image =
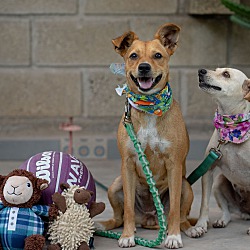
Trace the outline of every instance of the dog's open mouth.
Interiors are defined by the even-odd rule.
[[[161,74],[155,78],[149,77],[141,77],[135,78],[131,73],[130,76],[131,78],[137,86],[143,91],[148,91],[150,90],[159,83],[162,77],[162,74]]]
[[[213,89],[219,91],[223,90],[221,88],[217,86],[211,85],[203,81],[199,81],[199,87],[203,89]]]

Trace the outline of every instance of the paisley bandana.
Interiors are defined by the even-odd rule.
[[[158,92],[151,95],[142,95],[133,93],[126,85],[125,91],[128,98],[130,104],[135,108],[141,111],[159,116],[161,116],[167,111],[168,111],[172,103],[173,98],[172,97],[172,91],[168,82],[165,87],[165,88]]]
[[[128,100],[132,107],[133,107],[141,111],[159,116],[161,116],[167,111],[168,111],[171,105],[173,100],[172,95],[172,91],[170,86],[167,82],[165,88],[158,92],[150,95],[146,95],[136,94],[131,91],[128,87],[127,84],[124,84],[123,87],[117,87],[116,90],[117,94],[120,96],[124,94],[128,97]],[[123,63],[113,63],[110,65],[110,69],[113,74],[125,76],[125,64]]]
[[[220,138],[228,142],[232,142],[238,144],[243,142],[250,138],[250,112],[246,114],[228,115],[222,115],[217,112],[219,111],[216,111],[214,119],[214,125],[217,130],[219,134]]]

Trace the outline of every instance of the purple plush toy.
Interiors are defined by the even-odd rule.
[[[73,156],[60,152],[50,151],[40,153],[30,158],[18,168],[24,169],[31,172],[35,174],[36,177],[48,180],[49,186],[43,193],[41,203],[47,205],[52,204],[52,195],[56,192],[60,192],[60,183],[68,183],[70,186],[74,184],[83,187],[88,190],[93,191],[94,195],[92,197],[89,203],[95,201],[96,197],[96,192],[95,183],[93,178],[90,172],[82,162],[77,159]]]

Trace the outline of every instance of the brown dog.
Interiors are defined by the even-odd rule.
[[[160,116],[139,111],[134,107],[131,111],[131,117],[135,131],[150,164],[151,169],[165,209],[168,214],[168,235],[164,245],[168,248],[178,248],[183,246],[180,233],[180,224],[182,229],[189,237],[198,237],[203,234],[203,230],[198,227],[193,229],[187,219],[193,199],[193,193],[191,188],[185,177],[186,171],[185,162],[189,147],[189,139],[179,106],[174,99],[168,111]],[[102,223],[101,221],[102,229],[112,229],[121,226],[124,222],[124,229],[119,242],[119,247],[130,247],[135,245],[134,238],[135,225],[140,224],[144,227],[150,228],[156,227],[158,224],[152,197],[150,192],[136,152],[123,124],[124,116],[119,126],[118,135],[118,145],[122,160],[121,174],[110,187],[108,193],[109,199],[114,211],[114,218]],[[169,81],[169,68],[168,64],[170,56],[176,51],[180,28],[173,24],[165,24],[159,28],[155,35],[155,39],[147,42],[140,41],[135,33],[130,31],[117,38],[112,41],[116,51],[124,58],[126,71],[127,85],[129,90],[135,94],[149,96],[160,93],[166,86]]]

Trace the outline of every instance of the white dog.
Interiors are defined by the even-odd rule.
[[[214,147],[216,148],[220,139],[222,139],[221,150],[223,155],[221,159],[216,161],[216,165],[203,176],[202,181],[202,202],[201,206],[200,217],[196,225],[207,231],[209,219],[208,214],[209,199],[213,182],[213,172],[216,167],[221,168],[221,173],[216,178],[213,188],[215,197],[219,206],[222,210],[222,217],[213,223],[213,227],[221,228],[227,226],[231,219],[231,213],[235,213],[239,215],[244,219],[250,219],[250,127],[250,80],[241,71],[230,68],[219,68],[213,71],[203,69],[199,70],[199,87],[205,92],[210,95],[218,105],[214,120],[215,130],[211,138],[207,148],[206,154],[208,154],[209,150]],[[250,234],[250,227],[246,233]]]

